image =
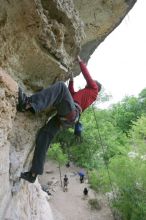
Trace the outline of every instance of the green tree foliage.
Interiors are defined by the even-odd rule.
[[[138,117],[140,117],[142,113],[141,106],[141,105],[138,98],[131,96],[133,97],[125,97],[122,102],[118,102],[120,103],[114,105],[112,110],[113,120],[114,120],[116,124],[115,125],[124,132],[127,133],[128,133],[128,131],[131,127],[133,121],[136,121]]]
[[[144,88],[139,94],[139,99],[141,99],[141,101],[146,100],[146,88]]]
[[[95,132],[95,134],[94,134],[98,143],[100,147],[101,156],[107,161],[116,154],[117,155],[121,155],[126,153],[127,151],[128,146],[127,145],[127,139],[126,135],[115,126],[114,123],[112,116],[111,111],[107,110],[97,110],[99,111],[95,111],[95,116],[94,121],[96,120],[97,123],[95,123],[93,129]]]
[[[62,165],[66,164],[68,159],[67,158],[67,157],[63,152],[61,148],[59,143],[55,143],[57,144],[52,144],[51,148],[48,150],[48,157],[56,161],[57,163],[58,161],[59,169],[60,178],[61,186],[63,186],[62,182],[61,167]]]
[[[63,151],[67,154],[68,154],[69,160],[73,160],[76,164],[87,168],[89,169],[93,167],[98,163],[93,157],[97,153],[99,145],[97,143],[95,137],[96,131],[93,130],[92,123],[90,123],[86,122],[86,117],[84,118],[82,118],[83,128],[84,126],[83,135],[83,139],[81,142],[77,142],[77,141],[74,135],[74,130],[72,129],[67,130],[59,133],[56,138],[55,141],[58,141],[62,147]],[[90,116],[87,112],[87,117]],[[91,117],[93,117],[92,114]]]
[[[61,148],[59,143],[54,143],[54,145],[53,143],[51,147],[48,151],[48,154],[49,158],[50,158],[56,161],[61,165],[64,165],[67,161],[67,155],[64,154]]]
[[[145,204],[146,198],[146,174],[145,176],[146,170],[145,150],[146,142],[146,117],[143,116],[136,121],[133,125],[131,129],[130,134],[129,143],[131,143],[131,147],[128,151],[132,151],[132,154],[122,155],[116,155],[110,159],[110,161],[108,165],[110,177],[116,193],[116,200],[113,200],[113,206],[119,210],[124,220],[146,220],[146,208]],[[96,180],[100,189],[104,189],[106,192],[111,191],[110,181],[108,180],[106,170],[98,170],[98,174]],[[129,155],[133,155],[132,157]]]
[[[98,169],[94,169],[88,172],[89,180],[90,187],[96,191],[97,192],[106,192],[113,189],[110,188],[110,182],[107,170],[106,169],[104,165],[102,168],[101,166],[101,168],[97,170]]]
[[[146,197],[146,165],[145,161],[144,161],[139,158],[130,158],[125,156],[119,157],[119,156],[112,159],[109,167],[112,180],[112,181],[116,187],[117,191],[117,197],[115,201],[113,201],[113,206],[117,208],[122,214],[124,220],[137,220],[141,219],[142,220],[146,219],[146,209],[145,205]]]
[[[142,113],[146,114],[146,88],[144,89],[140,92],[138,97],[141,107],[141,109]]]
[[[142,115],[141,118],[140,118],[135,122],[133,124],[132,128],[129,133],[131,138],[130,139],[131,143],[133,147],[133,151],[137,152],[139,155],[144,156],[146,153],[146,116]]]

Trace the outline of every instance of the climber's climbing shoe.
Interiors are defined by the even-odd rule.
[[[25,95],[25,92],[24,94],[22,90],[19,86],[18,97],[18,102],[17,107],[17,111],[23,112],[27,110],[25,109],[26,107],[28,97]]]
[[[33,176],[31,172],[24,172],[23,174],[22,172],[20,178],[25,180],[31,183],[34,183],[36,179],[37,175]]]

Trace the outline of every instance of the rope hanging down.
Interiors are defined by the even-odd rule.
[[[96,127],[98,132],[99,142],[100,140],[100,145],[101,145],[104,157],[105,158],[105,153],[106,155],[105,151],[101,136],[97,120],[95,113],[95,109],[94,108],[92,104],[92,106],[93,114],[95,119]],[[114,191],[112,182],[109,170],[108,165],[105,159],[104,159],[104,163],[107,170],[109,181],[111,188],[113,196],[113,199],[115,203],[116,199]],[[115,216],[111,208],[111,211],[115,220],[116,220]]]

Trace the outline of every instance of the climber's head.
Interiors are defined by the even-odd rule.
[[[97,84],[98,88],[98,91],[99,93],[102,87],[102,85],[96,80],[93,81]],[[89,85],[88,84],[84,87],[89,88]]]
[[[102,87],[102,85],[96,80],[94,80],[98,87],[98,91],[99,93]]]

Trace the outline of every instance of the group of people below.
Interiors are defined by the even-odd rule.
[[[66,192],[68,191],[68,188],[69,180],[66,174],[64,175],[63,184],[63,191]],[[84,176],[85,176],[83,172],[78,172],[78,173],[80,177],[80,183],[83,183],[84,181]],[[86,197],[88,194],[88,190],[86,186],[83,190],[83,193]]]

